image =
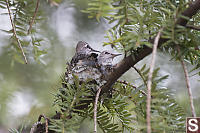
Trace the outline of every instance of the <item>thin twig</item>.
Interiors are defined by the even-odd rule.
[[[28,33],[29,35],[32,28],[32,26],[35,20],[38,9],[40,0],[37,0],[36,6],[34,14],[30,23],[30,26],[28,30]]]
[[[94,133],[97,133],[97,109],[99,96],[102,88],[99,88],[96,95],[95,99],[94,108]]]
[[[137,87],[131,84],[124,80],[118,80],[115,82],[119,83],[124,84],[128,86],[132,86],[131,87],[136,89]]]
[[[45,119],[46,127],[46,133],[48,133],[48,119]]]
[[[37,131],[38,125],[42,125],[42,123],[41,122],[37,122],[33,124],[31,128],[30,133],[36,133]]]
[[[185,77],[187,89],[188,89],[188,93],[190,101],[190,104],[193,118],[194,117],[196,117],[196,115],[194,107],[193,98],[191,89],[189,79],[188,72],[186,66],[187,65],[185,65],[183,60],[180,60],[183,68],[184,70]]]
[[[148,78],[147,85],[147,133],[151,133],[151,116],[150,112],[151,110],[151,93],[152,77],[153,71],[155,63],[155,59],[157,50],[157,48],[161,34],[162,29],[160,29],[154,41],[152,56],[150,67]]]
[[[144,77],[138,69],[134,66],[133,67],[138,74],[139,74],[143,81],[147,88],[147,84]]]
[[[38,119],[38,122],[40,122],[42,117],[45,119],[45,133],[48,133],[48,121],[49,121],[47,117],[43,114],[41,114]]]
[[[135,89],[137,89],[137,87],[133,85],[132,84],[127,82],[128,81],[118,80],[116,82],[129,86]],[[142,91],[144,90],[139,90],[143,95],[147,96],[146,92]]]
[[[196,117],[196,115],[194,107],[193,98],[191,89],[189,79],[187,68],[183,60],[180,58],[180,61],[183,68],[185,77],[186,83],[187,88],[189,97],[191,110],[192,114],[192,117]],[[181,52],[180,51],[180,48],[177,44],[177,48],[180,55]]]
[[[8,12],[10,19],[13,30],[13,34],[17,41],[19,47],[21,51],[24,58],[26,64],[27,64],[27,60],[23,49],[19,39],[18,38],[16,32],[15,25],[12,19],[10,10],[9,6],[9,2],[10,1],[6,0],[6,4],[7,6]]]
[[[186,28],[189,28],[195,30],[200,31],[200,27],[199,27],[192,25],[186,25]]]

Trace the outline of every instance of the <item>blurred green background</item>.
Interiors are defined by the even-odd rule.
[[[6,133],[9,128],[17,128],[23,124],[26,126],[31,125],[37,121],[37,117],[41,114],[45,114],[47,116],[54,114],[56,109],[52,107],[53,99],[52,93],[54,93],[56,88],[60,86],[59,81],[61,74],[65,72],[66,62],[70,60],[74,53],[76,43],[80,40],[88,42],[93,48],[101,50],[107,49],[112,50],[109,46],[103,47],[103,42],[107,40],[103,37],[106,35],[106,31],[111,26],[104,21],[98,22],[94,19],[88,19],[87,14],[82,13],[81,10],[87,8],[87,0],[77,0],[69,1],[65,0],[61,1],[57,0],[59,6],[52,5],[46,2],[41,2],[39,8],[43,14],[44,19],[36,29],[38,30],[38,34],[43,37],[42,48],[46,49],[47,54],[40,56],[39,62],[34,61],[33,57],[29,54],[28,59],[29,63],[27,65],[15,62],[14,64],[12,58],[9,54],[8,50],[9,40],[9,36],[4,32],[0,30],[0,106],[0,133]],[[156,67],[161,67],[161,75],[169,75],[169,78],[162,84],[171,89],[177,100],[184,108],[187,116],[191,115],[183,71],[180,64],[178,62],[170,61],[171,57],[163,53],[159,53],[157,57]],[[200,96],[200,88],[199,75],[190,77],[191,85],[194,97],[195,108],[199,117],[200,114],[200,102],[199,104]],[[138,74],[132,69],[121,78],[137,85]],[[0,15],[0,29],[7,30],[11,28],[10,20],[8,15]],[[135,66],[139,68],[145,63],[149,64],[149,56]],[[8,11],[5,9],[0,9],[1,14]],[[117,62],[124,57],[120,57],[114,61]],[[187,64],[190,69],[193,68],[188,64]],[[121,51],[112,51],[117,53]],[[189,74],[193,75],[195,72]]]

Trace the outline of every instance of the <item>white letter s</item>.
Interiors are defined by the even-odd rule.
[[[192,131],[193,132],[198,130],[198,126],[197,123],[198,123],[197,119],[191,119],[188,121],[189,127],[188,126],[189,131]],[[190,127],[193,126],[194,128],[193,129]],[[191,122],[194,121],[194,123]],[[196,123],[196,124],[195,125],[195,123]],[[191,126],[190,126],[190,125],[191,125]]]

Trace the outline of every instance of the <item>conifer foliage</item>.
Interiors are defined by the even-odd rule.
[[[138,77],[140,81],[136,81],[132,83],[117,81],[122,74],[132,67],[146,56],[151,53],[152,49],[153,41],[159,29],[163,29],[159,43],[159,47],[161,51],[167,53],[175,60],[184,60],[193,65],[193,69],[200,75],[200,63],[199,36],[200,34],[198,29],[200,16],[198,12],[200,8],[200,0],[193,1],[183,0],[96,0],[89,0],[87,9],[81,11],[88,14],[89,18],[96,18],[99,23],[103,20],[111,24],[111,28],[107,32],[106,38],[109,40],[103,45],[111,45],[112,48],[124,53],[124,59],[115,66],[113,73],[107,81],[110,86],[106,86],[108,91],[102,91],[97,104],[97,116],[98,132],[108,133],[143,132],[147,132],[146,123],[146,93],[149,70],[145,65],[138,69],[135,68],[140,76]],[[66,82],[64,75],[61,78],[60,88],[57,88],[57,92],[54,96],[54,105],[57,111],[55,117],[48,118],[48,122],[36,125],[35,130],[40,127],[40,132],[47,132],[45,127],[48,127],[49,132],[63,133],[66,132],[77,132],[81,125],[86,119],[93,120],[96,93],[89,84],[90,80],[80,84],[79,78],[73,74],[73,84]],[[162,82],[169,77],[167,76],[161,77],[159,73],[159,67],[153,71],[151,91],[151,129],[153,133],[168,132],[185,132],[185,113],[181,106],[176,101],[173,95],[168,88],[162,86]],[[26,8],[32,7],[33,1],[15,1],[8,1],[13,14],[13,20],[15,24],[16,32],[17,36],[22,44],[23,48],[28,47],[30,42],[33,44],[34,52],[37,57],[45,52],[38,49],[41,39],[35,36],[35,27],[32,28],[29,40],[27,40],[26,34],[28,22],[34,13],[33,12],[27,13]],[[15,45],[16,41],[12,35],[11,39],[12,45],[8,45],[15,51],[11,53],[15,59],[20,61],[21,57],[19,50]],[[114,71],[122,64],[127,64],[128,67],[124,72]],[[6,8],[6,1],[0,1],[0,8]],[[9,34],[13,34],[13,30],[5,31]],[[39,11],[36,18],[40,19]],[[120,75],[114,79],[113,76]],[[132,64],[128,62],[130,58]],[[32,133],[36,132],[34,129]],[[133,86],[139,83],[141,84]],[[13,129],[11,132],[15,132]]]
[[[144,82],[136,88],[134,86],[127,82],[124,83],[118,82],[113,86],[112,96],[110,97],[101,96],[101,100],[98,102],[97,119],[98,125],[101,131],[107,133],[135,132],[146,132],[146,97],[145,93],[140,92],[145,91],[146,87],[146,83],[149,69],[148,70],[145,64],[139,71],[142,77],[140,82]],[[54,104],[58,110],[61,114],[60,119],[50,119],[50,123],[49,130],[62,133],[63,131],[68,132],[77,132],[80,127],[81,123],[86,119],[91,119],[91,121],[93,117],[94,105],[94,100],[95,94],[83,84],[80,87],[78,79],[76,76],[75,80],[76,84],[72,85],[67,83],[63,80],[62,83],[62,87],[58,89],[55,99]],[[159,77],[159,69],[156,69],[153,74],[152,97],[152,105],[151,109],[152,113],[152,130],[155,132],[168,132],[185,131],[185,114],[181,106],[179,106],[172,95],[168,89],[159,85],[159,84],[169,76]]]
[[[12,1],[8,0],[0,0],[0,8],[4,9],[2,14],[0,15],[8,15],[10,18],[11,25],[12,25],[10,30],[0,29],[5,32],[10,36],[9,40],[10,44],[6,47],[6,49],[11,57],[12,60],[11,63],[13,66],[15,62],[24,63],[28,63],[29,57],[33,56],[35,60],[36,61],[40,62],[40,59],[39,61],[41,55],[46,54],[46,50],[42,49],[41,44],[46,42],[45,41],[44,37],[36,30],[36,27],[39,27],[41,23],[45,20],[43,16],[42,12],[39,8],[36,12],[35,10],[37,1],[17,0]]]

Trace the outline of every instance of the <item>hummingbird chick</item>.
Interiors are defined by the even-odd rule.
[[[88,79],[93,79],[95,80],[100,78],[101,74],[98,68],[97,67],[98,63],[97,61],[98,53],[100,53],[100,51],[95,50],[92,48],[91,48],[89,44],[83,41],[80,41],[77,43],[75,55],[73,57],[67,68],[70,70],[66,73],[66,81],[70,83],[73,83],[73,78],[72,74],[74,74],[78,77],[80,81],[85,81]]]
[[[101,52],[101,53],[98,57],[98,65],[100,68],[101,73],[103,74],[104,78],[106,78],[109,73],[112,72],[112,68],[113,66],[112,62],[115,57],[120,55],[122,54],[114,54],[108,51],[105,51]]]
[[[71,65],[73,66],[77,65],[77,63],[80,65],[87,65],[91,66],[96,65],[97,59],[98,54],[96,54],[101,52],[96,50],[95,50],[92,48],[91,48],[89,44],[83,41],[79,41],[77,44],[76,48],[76,52],[71,61]]]

